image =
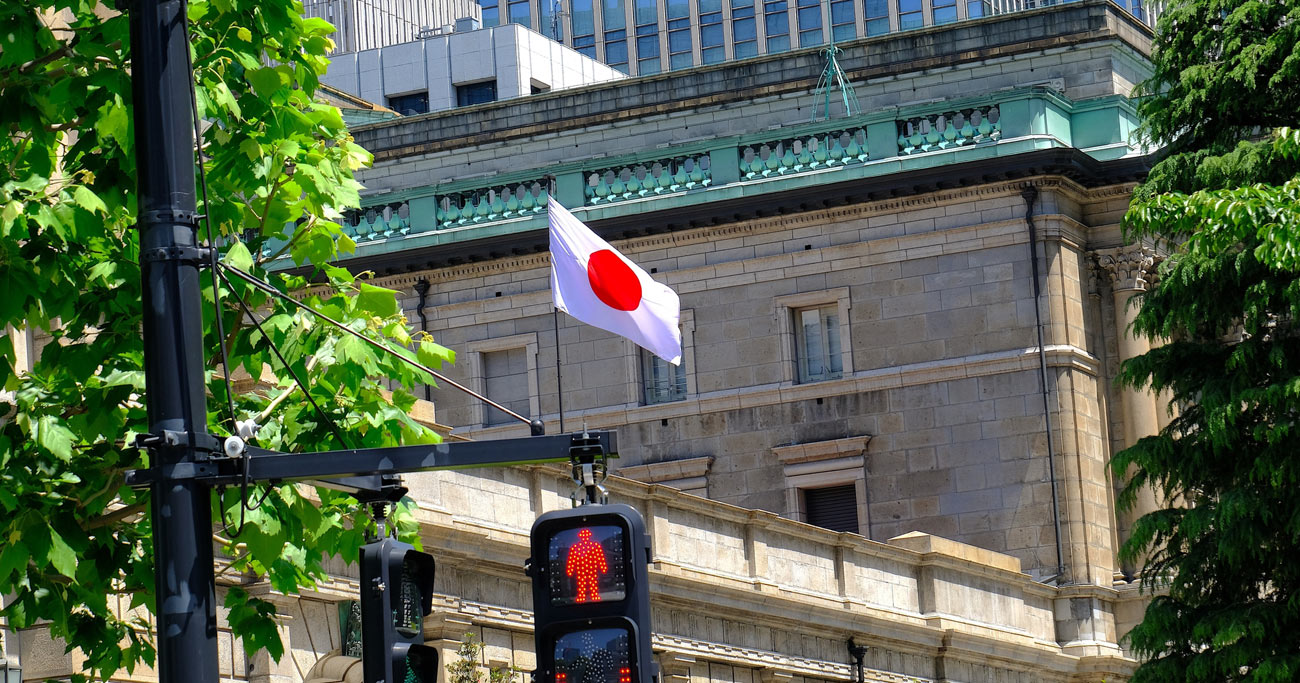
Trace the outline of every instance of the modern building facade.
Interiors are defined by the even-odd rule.
[[[1057,5],[1064,0],[477,0],[396,0],[380,3],[369,0],[308,0],[305,14],[325,18],[338,26],[337,53],[350,53],[385,47],[449,32],[459,19],[471,19],[486,27],[514,24],[529,28],[627,74],[645,75],[876,36]],[[1165,4],[1165,0],[1113,0],[1140,22],[1153,28]]]
[[[436,32],[448,32],[457,20],[464,18],[480,19],[481,11],[476,0],[304,0],[304,16],[326,19],[338,29],[334,37],[336,53],[358,52],[408,42]]]
[[[516,24],[526,26],[628,74],[644,75],[846,41],[1055,5],[1060,0],[480,0],[482,21],[485,26]],[[1151,27],[1155,25],[1164,1],[1117,0],[1120,7]]]
[[[457,24],[423,39],[335,55],[320,82],[409,116],[620,79],[626,75],[520,25],[478,28],[473,19],[463,19]]]

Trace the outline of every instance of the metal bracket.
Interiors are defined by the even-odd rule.
[[[211,249],[206,247],[185,247],[174,246],[165,248],[145,249],[141,255],[141,260],[148,262],[173,261],[188,263],[208,264],[212,258]]]
[[[192,226],[196,226],[201,215],[197,212],[178,210],[156,210],[144,212],[137,217],[137,223],[165,223],[180,224]]]
[[[138,435],[134,442],[135,447],[150,449],[186,447],[207,453],[222,452],[224,447],[224,439],[205,432],[188,432],[173,430],[163,430],[158,434],[148,434]]]
[[[572,479],[577,486],[570,496],[575,505],[600,504],[607,502],[608,492],[604,485],[608,472],[608,458],[599,438],[595,438],[584,430],[581,435],[573,434],[569,451],[572,470]],[[585,490],[582,502],[578,502],[579,492]]]

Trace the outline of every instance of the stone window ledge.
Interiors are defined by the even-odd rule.
[[[858,436],[801,444],[796,444],[772,447],[772,451],[783,465],[787,465],[833,459],[854,455],[862,454],[866,449],[873,435],[863,435]]]

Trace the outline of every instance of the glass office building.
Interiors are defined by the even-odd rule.
[[[853,39],[921,28],[1057,4],[1055,0],[480,0],[484,27],[510,23],[522,24],[630,75],[644,75]],[[1139,0],[1115,0],[1119,5],[1141,20],[1153,25],[1164,3]]]

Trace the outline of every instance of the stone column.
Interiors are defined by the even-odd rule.
[[[1138,302],[1132,299],[1149,288],[1156,263],[1155,251],[1147,247],[1135,245],[1096,251],[1097,265],[1108,277],[1114,299],[1115,331],[1120,362],[1142,355],[1152,348],[1147,338],[1132,334],[1131,327],[1138,310]],[[1141,391],[1126,387],[1121,390],[1122,411],[1124,422],[1124,447],[1132,446],[1143,437],[1156,434],[1162,425],[1155,396],[1148,391]],[[1142,491],[1131,511],[1119,513],[1120,537],[1121,544],[1128,539],[1134,521],[1145,514],[1159,508],[1152,489]],[[1137,567],[1124,566],[1125,573],[1131,577]]]

